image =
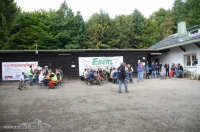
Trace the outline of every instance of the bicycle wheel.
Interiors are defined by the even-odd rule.
[[[24,86],[22,81],[19,86],[20,89],[22,90]]]
[[[25,89],[28,88],[28,82],[26,80],[24,83],[24,87]]]

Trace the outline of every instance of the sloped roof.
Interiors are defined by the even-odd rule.
[[[198,43],[199,40],[200,42],[200,33],[195,34],[190,36],[189,35],[186,31],[185,33],[181,34],[176,34],[170,35],[170,36],[166,38],[151,46],[149,49],[163,49],[167,48],[171,46],[172,47],[177,45],[180,46],[182,44],[190,44],[190,43],[195,41],[196,39]],[[200,25],[196,25],[199,27]]]

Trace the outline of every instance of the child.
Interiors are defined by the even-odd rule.
[[[24,82],[26,79],[27,78],[28,78],[24,73],[23,71],[22,74],[20,77],[20,81],[19,88],[17,89],[22,90],[20,87]]]
[[[165,79],[165,76],[166,72],[164,68],[162,68],[160,76],[161,81],[163,79]]]
[[[148,63],[147,63],[145,71],[146,71],[146,78],[149,79],[149,74],[150,72]]]
[[[129,78],[130,80],[129,75],[128,68],[126,68],[126,80],[128,84],[129,82]]]

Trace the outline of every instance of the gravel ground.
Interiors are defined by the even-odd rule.
[[[117,85],[107,81],[103,86],[93,85],[88,87],[84,82],[76,80],[64,83],[56,89],[41,89],[36,86],[33,86],[21,91],[17,89],[17,83],[1,83],[0,88],[0,131],[13,131],[20,132],[27,131],[72,132],[76,132],[80,131],[87,132],[99,132],[106,131],[116,132],[120,131],[125,132],[182,132],[199,132],[200,128],[200,81],[173,78],[164,80],[156,79],[147,79],[143,82],[135,82],[132,84],[128,84],[130,93],[124,93],[124,87],[122,86],[123,93],[117,93]],[[4,127],[12,127],[12,129],[4,129]],[[14,130],[13,126],[19,126]],[[23,125],[25,130],[21,129]]]

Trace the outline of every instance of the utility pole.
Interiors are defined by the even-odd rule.
[[[36,54],[38,54],[37,45],[37,41],[36,44]]]

